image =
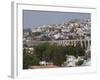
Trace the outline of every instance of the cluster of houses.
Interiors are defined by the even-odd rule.
[[[71,40],[75,39],[73,40],[80,39],[90,39],[91,35],[90,33],[91,31],[91,24],[89,20],[85,20],[84,22],[78,21],[73,21],[65,22],[61,24],[55,24],[45,25],[34,27],[31,29],[24,29],[23,34],[24,39],[22,40],[27,41],[34,41],[32,40],[37,41],[45,41],[60,40]]]

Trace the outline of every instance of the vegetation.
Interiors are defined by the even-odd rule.
[[[44,44],[40,44],[32,48],[34,48],[33,54],[31,54],[25,53],[25,50],[23,54],[24,54],[23,59],[24,57],[23,61],[24,65],[23,64],[24,68],[27,68],[31,65],[39,65],[39,63],[40,61],[53,62],[54,65],[59,66],[63,66],[61,65],[65,62],[63,61],[66,61],[66,55],[72,55],[76,57],[80,56],[84,56],[85,54],[85,50],[79,46],[73,47],[75,46],[65,46],[54,44],[46,43],[42,43]],[[82,62],[77,63],[80,65],[81,63]]]
[[[39,60],[35,55],[31,54],[30,55],[27,51],[27,54],[24,48],[23,53],[23,69],[28,69],[32,64],[32,66],[35,65],[39,65]]]

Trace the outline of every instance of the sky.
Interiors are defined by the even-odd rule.
[[[71,20],[74,19],[86,20],[89,19],[90,21],[91,17],[91,14],[89,13],[82,13],[68,12],[56,12],[52,11],[54,12],[50,11],[41,11],[27,10],[23,10],[23,25],[24,29],[29,28],[38,27],[39,26],[53,24],[60,24]]]

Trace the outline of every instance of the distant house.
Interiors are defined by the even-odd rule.
[[[41,32],[42,31],[40,27],[36,28],[34,28],[32,29],[32,33],[37,32]]]
[[[46,65],[46,61],[41,61],[39,63],[41,66],[45,66]]]
[[[89,58],[87,61],[86,59],[82,65],[83,66],[87,66],[91,65],[91,60]]]
[[[65,62],[64,61],[64,66],[71,67],[77,66],[82,64],[83,64],[84,60],[82,56],[78,56],[78,58],[76,58],[76,57],[71,55],[67,55],[67,58]],[[81,64],[80,63],[81,60]]]
[[[61,33],[56,33],[58,34],[54,34],[53,37],[55,40],[59,40],[60,38],[60,40],[64,39],[64,35]]]
[[[57,39],[61,37],[61,35],[62,34],[58,33],[54,35],[54,38]]]
[[[63,32],[70,32],[70,29],[68,28],[64,28],[60,30]]]
[[[26,52],[26,53],[33,54],[33,52],[34,48],[32,47],[26,47],[24,48]]]
[[[76,38],[76,34],[74,33],[67,33],[68,38],[71,39],[75,39]]]
[[[76,58],[74,56],[68,55],[67,54],[67,59],[64,63],[64,66],[71,67],[77,66],[76,65]]]
[[[29,34],[29,32],[24,32],[24,36],[28,36]]]

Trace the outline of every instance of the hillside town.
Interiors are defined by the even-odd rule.
[[[45,25],[33,27],[32,29],[24,29],[23,38],[24,38],[23,40],[27,42],[28,41],[46,41],[61,40],[70,40],[85,39],[90,39],[91,35],[90,33],[91,31],[91,24],[89,20],[85,20],[84,22],[80,22],[79,20],[70,20],[72,21],[61,23],[63,24],[55,24]]]
[[[65,22],[57,24],[42,25],[38,26],[32,26],[34,27],[30,29],[28,28],[29,29],[24,29],[23,32],[23,48],[29,53],[33,53],[34,49],[33,47],[38,45],[41,44],[48,42],[49,43],[56,43],[62,45],[62,44],[65,45],[65,44],[70,46],[70,45],[75,47],[76,46],[80,44],[81,47],[84,47],[85,51],[85,56],[80,56],[76,57],[72,55],[66,55],[66,59],[65,60],[61,66],[67,66],[71,67],[76,66],[80,63],[78,63],[80,60],[82,66],[83,65],[90,65],[90,57],[91,53],[90,55],[91,38],[91,21],[89,20],[81,20],[83,21],[76,19],[74,20],[72,20]],[[41,59],[41,61],[39,63],[40,66],[30,66],[30,68],[36,68],[40,67],[39,68],[43,67],[44,68],[52,66],[50,67],[57,67],[55,64],[54,66],[52,62],[47,62]],[[45,65],[49,64],[49,66],[47,66]],[[87,58],[86,60],[83,58]],[[40,65],[44,65],[44,67],[43,66]]]

